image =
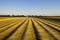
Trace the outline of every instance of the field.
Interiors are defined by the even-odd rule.
[[[60,20],[59,22],[60,18],[60,17],[41,17],[43,18],[39,17],[0,17],[0,40],[60,40]]]

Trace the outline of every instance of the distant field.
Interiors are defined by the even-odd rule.
[[[60,40],[60,17],[0,17],[0,40]]]

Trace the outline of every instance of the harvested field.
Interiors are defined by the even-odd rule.
[[[57,20],[60,20],[60,17],[58,18],[56,17],[56,20],[55,17],[49,19],[49,18],[36,18],[36,17],[0,17],[0,40],[60,40],[60,21]],[[55,20],[55,21],[54,21]]]

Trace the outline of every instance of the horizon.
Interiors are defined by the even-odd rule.
[[[60,16],[60,0],[0,0],[0,15],[36,15],[49,16]]]

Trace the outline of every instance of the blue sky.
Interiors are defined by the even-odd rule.
[[[60,16],[60,0],[0,0],[0,15],[49,15],[47,16],[52,15],[57,16],[55,15],[59,16]]]

